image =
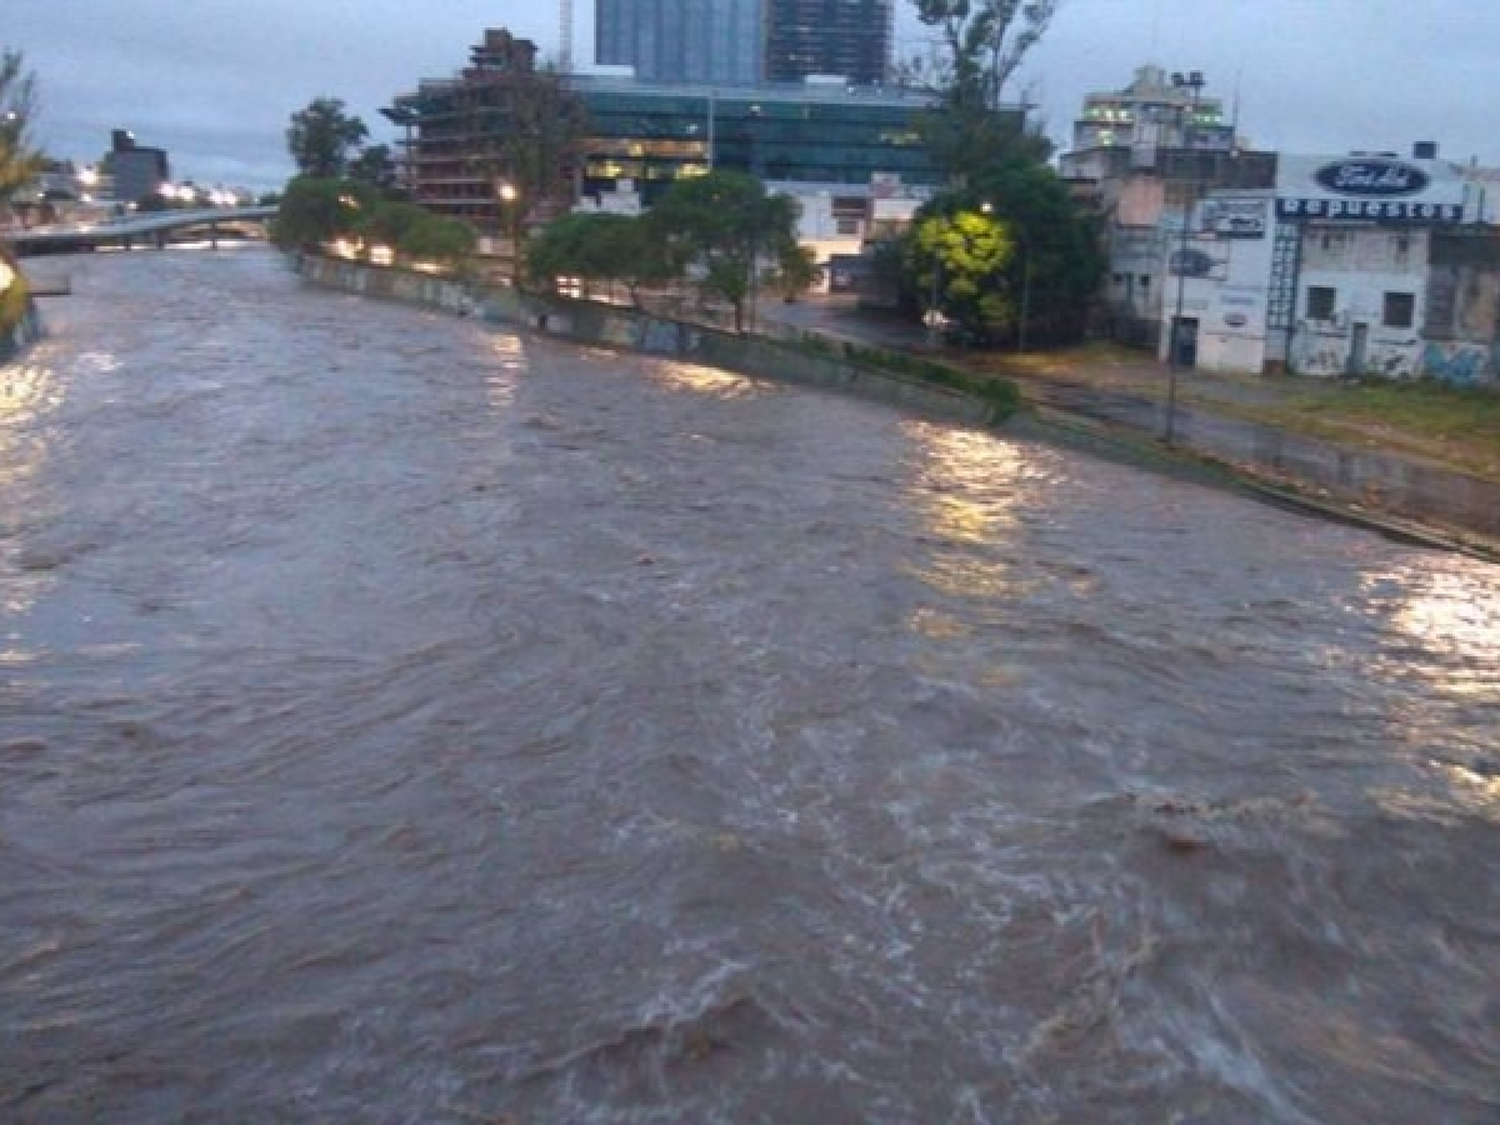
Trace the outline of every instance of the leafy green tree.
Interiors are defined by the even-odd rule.
[[[455,269],[463,268],[473,254],[477,239],[475,231],[467,222],[424,212],[423,217],[405,231],[396,249],[409,258],[434,262]]]
[[[289,150],[299,172],[303,176],[327,179],[344,177],[348,172],[352,155],[368,137],[368,129],[358,117],[349,115],[341,98],[317,97],[305,108],[293,114],[286,135]]]
[[[365,147],[349,162],[347,170],[348,178],[370,184],[385,193],[391,193],[396,187],[396,164],[389,145],[380,144]]]
[[[681,273],[679,263],[672,260],[665,243],[645,219],[625,215],[583,212],[567,214],[547,226],[529,245],[527,259],[532,280],[544,288],[552,288],[560,277],[575,277],[598,283],[624,283],[633,303],[639,306],[639,290],[643,285],[664,281]]]
[[[23,53],[17,50],[6,49],[0,52],[0,202],[8,202],[15,192],[29,183],[41,169],[43,158],[41,152],[30,145],[28,133],[37,109],[36,77],[25,68]]]
[[[762,255],[779,258],[787,246],[795,242],[797,203],[786,195],[769,195],[760,180],[739,171],[714,171],[703,176],[675,181],[649,214],[650,223],[673,251],[699,268],[701,289],[726,300],[732,307],[736,331],[743,331],[745,309],[753,297]]]
[[[1010,305],[1006,321],[1009,331],[1024,340],[1061,342],[1079,339],[1083,336],[1105,267],[1096,221],[1078,203],[1053,169],[1018,155],[990,166],[969,186],[967,198],[981,206],[989,204],[995,217],[1006,224],[1019,244],[1020,253],[1007,264],[1003,289]]]
[[[1101,268],[1094,229],[1045,162],[1052,146],[1018,111],[1003,108],[1002,93],[1030,50],[1040,41],[1063,0],[913,0],[919,21],[936,31],[941,53],[925,76],[938,104],[921,122],[921,131],[934,160],[949,174],[950,190],[925,206],[903,244],[902,290],[907,307],[936,308],[978,339],[1064,339],[1081,333]]]
[[[270,233],[273,243],[281,248],[315,251],[325,244],[341,238],[358,237],[379,199],[370,185],[337,179],[298,176],[289,182],[280,202]]]
[[[1001,94],[1028,52],[1040,41],[1062,0],[913,0],[918,20],[936,31],[941,54],[925,66],[917,65],[910,77],[938,95],[938,108],[922,117],[918,126],[933,157],[955,180],[973,174],[1006,155],[1021,153],[1041,162],[1050,155],[1050,144],[1040,132],[1029,127],[1022,113],[1002,109]]]
[[[1081,336],[1103,267],[1094,227],[1051,168],[1015,156],[995,165],[961,189],[938,196],[921,210],[906,242],[908,295],[922,309],[935,309],[958,324],[972,338],[985,342],[1000,339],[1063,341]]]
[[[431,217],[431,213],[419,206],[405,201],[378,201],[369,213],[360,213],[357,230],[370,245],[383,245],[399,252],[404,246],[411,231]]]
[[[916,278],[926,291],[926,304],[930,312],[936,312],[960,324],[970,335],[986,339],[1003,327],[1009,310],[1000,287],[1003,271],[1016,252],[1016,242],[1006,225],[982,211],[955,206],[937,209],[919,218],[912,228],[911,245]]]
[[[802,246],[793,242],[782,247],[779,257],[775,279],[785,302],[792,303],[818,283],[822,275],[822,268],[817,264],[816,253],[812,248]]]
[[[1015,73],[1027,53],[1040,41],[1062,0],[912,0],[918,20],[936,31],[943,54],[933,63],[933,84],[943,90],[949,105],[998,108],[1004,86]]]

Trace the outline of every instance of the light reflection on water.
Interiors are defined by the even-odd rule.
[[[525,373],[527,366],[525,350],[519,337],[509,336],[497,336],[491,343],[493,353],[499,359],[499,369],[487,378],[488,398],[491,406],[502,411],[513,405],[517,378]]]
[[[45,365],[31,362],[19,362],[0,366],[0,429],[12,430],[33,422],[41,412],[54,408],[60,403],[60,389],[51,369]],[[0,462],[0,473],[11,467],[9,458]]]
[[[52,450],[47,419],[65,404],[64,385],[46,359],[47,345],[39,345],[33,350],[44,357],[0,366],[0,560],[9,564],[0,567],[0,619],[25,613],[53,581],[41,552],[22,553],[21,532],[47,522],[50,504],[46,492],[37,486]],[[29,661],[32,654],[10,647],[0,654],[0,661],[13,667]]]
[[[923,422],[908,422],[903,428],[916,440],[913,477],[906,492],[920,514],[931,549],[913,573],[938,593],[955,598],[1001,600],[1017,591],[1012,586],[1020,579],[1004,552],[975,552],[969,549],[977,545],[1003,544],[1018,525],[1017,506],[1030,502],[1023,483],[1028,472],[1028,454],[1022,447],[985,432],[959,429]],[[913,627],[931,634],[959,635],[967,630],[960,623],[941,624],[952,617],[925,608],[913,616]]]
[[[1459,803],[1477,815],[1500,824],[1500,773],[1481,773],[1461,765],[1450,763],[1434,763],[1435,767],[1446,776]]]
[[[766,392],[769,385],[749,377],[717,369],[679,362],[656,364],[652,370],[652,380],[670,388],[719,399],[735,399],[753,396]]]
[[[1401,574],[1401,591],[1391,622],[1410,640],[1442,662],[1440,666],[1430,669],[1435,687],[1463,695],[1493,695],[1496,684],[1485,675],[1487,661],[1500,651],[1500,599],[1495,595],[1500,581],[1493,573],[1449,572],[1443,569],[1421,567]],[[1416,663],[1411,670],[1420,676],[1430,670]],[[1471,678],[1462,674],[1464,668],[1474,668],[1478,674]],[[1380,579],[1370,580],[1378,586]]]

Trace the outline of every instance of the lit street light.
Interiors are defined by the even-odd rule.
[[[503,182],[498,186],[497,194],[506,212],[511,242],[511,278],[513,286],[519,289],[521,271],[519,190],[510,182]]]

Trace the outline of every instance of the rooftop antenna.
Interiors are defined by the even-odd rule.
[[[572,74],[573,14],[573,0],[560,0],[560,34],[559,69],[564,74]]]

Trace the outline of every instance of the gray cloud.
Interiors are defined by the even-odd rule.
[[[168,149],[178,176],[264,188],[278,186],[291,172],[283,138],[289,115],[319,95],[341,97],[380,139],[394,139],[378,108],[425,77],[447,77],[465,64],[469,47],[487,26],[507,26],[557,52],[557,7],[519,0],[449,0],[421,5],[395,0],[8,0],[0,44],[21,49],[41,85],[42,111],[37,134],[53,154],[86,162],[100,157],[113,127],[131,128],[142,142]],[[1353,149],[1405,150],[1415,140],[1437,140],[1449,157],[1500,164],[1500,134],[1493,131],[1493,107],[1500,102],[1500,71],[1492,65],[1500,44],[1500,6],[1464,0],[1429,0],[1420,6],[1388,0],[1065,0],[1053,27],[1024,68],[1011,94],[1035,102],[1053,137],[1064,142],[1084,93],[1127,85],[1139,64],[1203,70],[1211,93],[1238,107],[1242,130],[1258,145],[1300,152],[1340,152]],[[589,59],[592,4],[577,0],[574,57]],[[924,32],[905,11],[898,26],[905,53],[919,48]]]

